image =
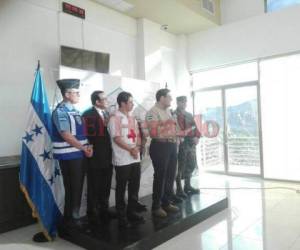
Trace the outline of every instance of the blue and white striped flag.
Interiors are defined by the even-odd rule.
[[[32,209],[33,216],[37,218],[47,239],[52,240],[56,236],[57,230],[57,224],[63,214],[64,202],[64,191],[63,182],[60,169],[57,161],[53,159],[52,155],[51,124],[51,115],[39,65],[35,74],[35,79],[29,109],[27,113],[28,116],[26,126],[22,140],[21,167],[20,168],[20,180],[21,188],[25,195],[28,202]]]

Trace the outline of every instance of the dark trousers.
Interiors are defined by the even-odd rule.
[[[96,168],[88,166],[87,172],[88,190],[87,204],[88,210],[88,216],[96,216],[102,212],[106,212],[109,206],[109,199],[111,187],[113,169],[111,164],[109,167],[103,168]]]
[[[161,205],[166,206],[170,204],[170,199],[173,194],[173,188],[176,174],[177,160],[177,147],[175,143],[167,142],[158,142],[152,140],[150,147],[150,157],[151,157],[154,169],[153,192],[152,199],[153,197],[152,209],[154,210],[159,209]]]
[[[79,209],[80,211],[82,193],[84,176],[85,173],[84,168],[83,159],[76,159],[72,160],[60,160],[59,162],[61,170],[63,177],[64,186],[65,190],[65,198],[64,217],[67,219],[73,218],[78,219],[79,217]]]
[[[125,199],[125,193],[127,185],[128,185],[128,203],[127,212],[135,211],[134,210],[135,206],[138,201],[138,195],[140,186],[141,170],[140,163],[134,163],[132,164],[120,166],[115,166],[116,174],[116,192],[115,196],[116,202],[116,209],[120,217],[121,216],[125,215],[126,206]]]

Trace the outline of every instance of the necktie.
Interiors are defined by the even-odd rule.
[[[102,110],[101,113],[102,113],[102,117],[104,121],[106,127],[108,120],[108,116],[106,112]]]

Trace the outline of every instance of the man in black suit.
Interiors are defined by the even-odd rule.
[[[85,131],[89,142],[93,147],[94,153],[92,157],[86,159],[87,165],[88,191],[88,197],[87,212],[89,220],[93,223],[98,223],[99,219],[105,221],[114,215],[108,210],[112,176],[113,169],[112,164],[112,152],[110,136],[107,130],[107,124],[109,117],[107,110],[107,101],[103,91],[94,91],[91,95],[91,100],[93,107],[84,112],[82,117],[83,117],[85,125]]]

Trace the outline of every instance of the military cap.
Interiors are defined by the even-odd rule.
[[[61,90],[72,89],[78,89],[80,85],[80,80],[78,79],[61,79],[56,81],[58,86]]]
[[[177,102],[186,102],[187,101],[187,97],[185,96],[178,96],[176,99]]]

